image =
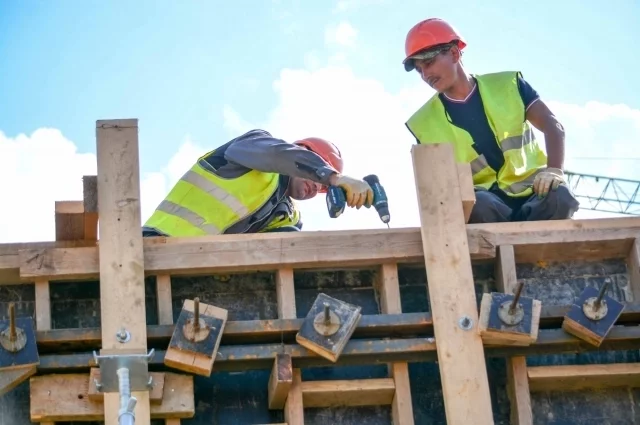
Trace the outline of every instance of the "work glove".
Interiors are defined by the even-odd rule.
[[[534,180],[533,184],[533,188],[534,192],[538,194],[539,197],[543,197],[547,195],[550,190],[556,190],[559,185],[565,183],[564,174],[562,170],[557,168],[547,168],[544,170],[537,174]]]
[[[336,186],[340,187],[346,192],[346,202],[349,207],[354,207],[359,210],[365,203],[369,208],[373,203],[373,191],[369,184],[365,181],[360,179],[356,179],[345,175],[340,175],[336,181]]]

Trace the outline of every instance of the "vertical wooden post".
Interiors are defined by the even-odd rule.
[[[141,228],[138,134],[138,119],[122,120],[102,120],[96,122],[98,186],[100,283],[102,346],[100,355],[147,354],[147,341],[145,303],[144,261]],[[131,395],[137,399],[135,414],[137,424],[150,424],[149,391],[134,391]],[[105,425],[118,425],[118,413],[120,406],[119,392],[104,394]],[[116,335],[122,328],[130,333],[130,340],[125,343],[119,342]]]
[[[477,331],[478,313],[459,179],[452,146],[448,144],[413,145],[412,154],[421,223],[421,231],[428,286],[443,393],[447,425],[467,425],[473,423],[488,425],[494,424],[483,343]]]
[[[526,361],[526,356],[514,356],[507,359],[507,391],[510,402],[511,412],[511,425],[533,425],[533,420],[529,384]],[[502,245],[498,247],[495,269],[495,278],[498,291],[506,293],[514,293],[517,285],[517,279],[514,247],[511,245]]]
[[[408,362],[396,362],[388,365],[389,369],[390,375],[394,380],[395,386],[395,392],[392,404],[392,421],[393,425],[414,425],[414,418],[408,366]],[[381,309],[384,314],[397,314],[402,313],[397,263],[395,263],[382,264],[378,272],[377,288],[380,295],[380,299]]]

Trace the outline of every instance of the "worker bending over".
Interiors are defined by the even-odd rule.
[[[520,72],[510,71],[476,75],[469,75],[462,66],[461,55],[466,43],[451,25],[441,19],[433,18],[417,23],[406,36],[404,66],[406,71],[416,70],[425,82],[438,92],[410,117],[406,125],[420,144],[453,143],[457,163],[470,163],[475,187],[476,203],[470,215],[469,223],[540,220],[570,219],[580,206],[566,185],[563,171],[564,155],[564,129],[536,92],[524,79]],[[544,133],[547,154],[542,148],[528,122]]]
[[[339,186],[346,190],[347,206],[358,208],[373,201],[372,189],[365,181],[342,175],[343,161],[339,149],[331,143],[319,138],[309,138],[297,141],[292,144],[273,137],[266,130],[252,130],[204,155],[186,172],[156,209],[143,227],[143,236],[188,236],[291,231],[302,230],[300,213],[292,199],[299,200],[311,199],[319,193],[325,193],[328,185]]]

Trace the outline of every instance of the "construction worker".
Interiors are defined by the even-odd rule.
[[[580,206],[567,187],[563,171],[564,155],[564,128],[519,71],[511,71],[474,75],[467,73],[462,64],[461,55],[466,43],[453,26],[441,19],[431,18],[418,23],[408,33],[406,37],[404,67],[407,72],[415,70],[437,93],[409,118],[406,125],[419,144],[453,143],[457,162],[471,164],[476,200],[470,219],[470,223],[570,219]],[[529,123],[544,134],[547,154],[542,148]]]
[[[359,209],[366,203],[370,205],[373,199],[373,191],[366,181],[343,175],[343,160],[339,149],[331,143],[319,138],[308,138],[291,143],[272,137],[269,132],[262,130],[252,130],[200,157],[175,185],[144,225],[143,236],[188,236],[291,231],[299,231],[302,227],[301,215],[292,199],[299,200],[311,199],[319,193],[325,193],[328,185],[339,186],[346,190],[347,206]]]

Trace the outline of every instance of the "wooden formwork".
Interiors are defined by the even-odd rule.
[[[140,238],[137,184],[137,121],[99,122],[99,129],[119,125],[128,137],[113,140],[110,132],[98,133],[98,147],[105,153],[119,142],[129,155],[129,161],[112,167],[99,160],[98,177],[85,176],[85,200],[56,203],[56,241],[0,245],[0,284],[34,284],[36,293],[35,338],[41,353],[38,366],[1,371],[0,380],[5,391],[30,378],[31,421],[45,423],[60,421],[105,421],[108,425],[117,424],[117,394],[98,398],[90,377],[98,372],[90,350],[104,349],[123,322],[137,334],[135,353],[146,352],[148,346],[167,347],[174,330],[171,285],[172,276],[264,271],[275,272],[278,307],[277,320],[227,321],[213,366],[214,371],[264,369],[273,371],[267,388],[270,409],[282,409],[288,425],[304,424],[304,408],[327,406],[390,405],[393,425],[414,424],[408,363],[438,361],[448,424],[494,423],[484,357],[506,357],[512,424],[533,424],[530,392],[550,389],[637,385],[639,371],[635,364],[527,367],[526,356],[532,354],[640,348],[640,303],[640,253],[637,239],[640,234],[640,218],[626,218],[520,223],[465,224],[469,209],[469,179],[464,167],[456,167],[449,146],[415,146],[413,154],[421,222],[420,228],[169,238]],[[601,346],[596,348],[560,328],[570,306],[542,306],[538,338],[528,346],[484,343],[477,330],[479,314],[471,270],[472,262],[494,262],[499,290],[511,294],[518,283],[516,264],[545,261],[626,259],[633,297]],[[296,308],[294,272],[300,270],[374,267],[381,308],[380,314],[363,316],[337,362],[333,363],[294,342],[303,322]],[[52,329],[48,287],[56,281],[99,279],[104,282],[103,327],[90,329]],[[165,368],[159,374],[162,388],[138,396],[136,424],[149,423],[150,419],[164,419],[167,425],[195,415],[193,375]],[[138,255],[143,266],[127,277],[139,282],[146,276],[156,276],[159,324],[143,326],[144,310],[136,302],[136,284],[127,288],[134,293],[113,300],[123,273],[109,270],[118,259]],[[431,313],[402,313],[398,280],[398,265],[419,264],[426,268]],[[388,377],[378,379],[302,381],[302,367],[387,363]],[[126,174],[131,186],[127,195],[107,178]],[[150,361],[150,367],[162,368],[166,349],[158,348]],[[128,297],[129,304],[123,310],[107,310]],[[111,206],[98,211],[96,198]],[[128,217],[128,224],[120,224],[123,216]],[[472,326],[460,326],[462,318]]]

